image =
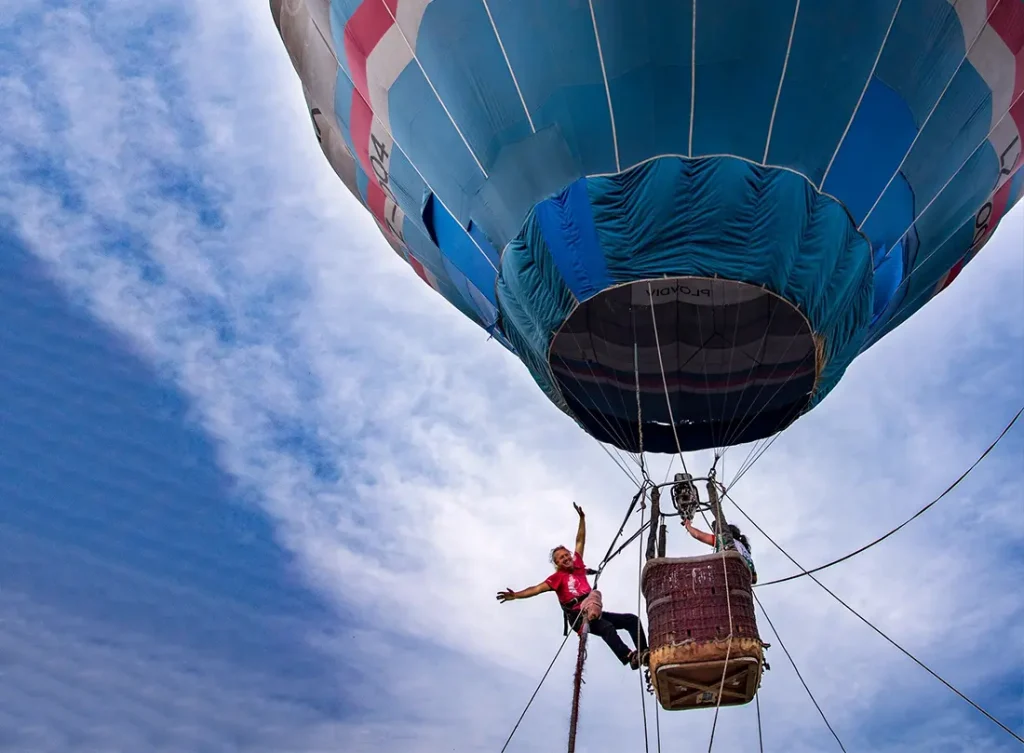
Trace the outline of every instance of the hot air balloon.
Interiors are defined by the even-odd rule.
[[[300,80],[318,140],[336,174],[373,217],[390,246],[426,283],[521,360],[545,395],[590,435],[627,452],[674,453],[750,442],[772,436],[812,409],[835,388],[853,361],[949,285],[990,239],[1001,219],[1024,193],[1021,139],[1024,128],[1024,3],[1018,0],[314,0],[270,0],[272,15]],[[740,556],[668,561],[653,523],[643,581],[651,627],[651,669],[664,708],[747,703],[761,680],[762,645],[754,621],[749,574]],[[697,645],[666,639],[671,621],[693,626],[694,608],[679,601],[679,579],[702,583],[709,616]],[[715,469],[706,477],[680,476],[670,487],[680,516],[696,510],[696,481],[707,482],[709,507],[722,522]],[[729,649],[715,641],[728,631]]]
[[[774,434],[814,407],[835,387],[853,360],[942,291],[989,240],[1002,217],[1024,192],[1020,139],[1024,124],[1024,4],[1019,0],[832,0],[825,2],[726,0],[271,0],[272,14],[301,82],[323,152],[343,182],[372,215],[390,245],[424,281],[521,359],[547,397],[592,436],[628,451],[673,452],[748,442]]]

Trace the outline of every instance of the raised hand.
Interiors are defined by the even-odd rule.
[[[585,516],[585,514],[581,506],[577,504],[574,501],[573,505],[580,518],[586,517]]]
[[[504,602],[516,599],[514,590],[512,588],[508,588],[504,591],[497,592],[496,598],[499,602],[504,603]]]

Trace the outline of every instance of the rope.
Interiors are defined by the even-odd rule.
[[[654,332],[655,342],[666,399],[668,413],[670,422],[684,473],[688,473],[673,415],[670,396],[667,385],[667,378],[665,373],[658,332],[656,319],[655,308],[653,301],[653,294],[650,283],[647,283],[649,298],[651,305],[652,322]],[[638,396],[639,401],[639,385],[637,382]]]
[[[633,498],[621,524],[594,576],[595,589],[606,564],[644,530],[643,504],[642,500],[647,488],[651,483],[643,457],[642,411],[639,381],[638,348],[634,341],[634,364],[639,435],[638,439],[640,455],[640,468],[643,480]],[[574,675],[574,684],[568,742],[568,753],[574,753],[579,715],[579,703],[581,691],[583,670],[586,656],[586,640],[590,628],[588,620],[581,628],[576,667]],[[641,527],[638,532],[613,553],[613,548],[621,535],[638,502],[641,502]],[[647,743],[646,708],[641,695],[645,733],[645,748]],[[639,628],[639,601],[640,595],[638,590],[638,610],[637,619]],[[643,693],[642,677],[641,679],[641,693]]]
[[[841,750],[846,753],[846,750],[837,734],[829,722],[820,706],[814,697],[791,655],[782,640],[756,594],[753,594],[755,600],[768,622],[774,636],[783,650],[809,697],[831,733],[838,743]],[[759,737],[760,739],[760,714],[758,705]]]
[[[575,753],[575,748],[577,727],[579,715],[579,704],[582,682],[582,676],[586,653],[586,643],[590,628],[589,621],[580,628],[578,653],[574,677],[574,684],[568,742],[568,753]]]
[[[563,649],[569,637],[569,633],[567,633],[532,694],[501,749],[501,753],[504,753],[541,688]],[[632,511],[646,488],[648,480],[645,479],[645,483],[634,496],[629,509],[616,535],[610,544],[608,552],[598,567],[598,571],[594,577],[595,590],[606,563],[615,555],[611,553],[615,543],[621,535]],[[621,547],[615,554],[622,549]]]
[[[866,625],[953,692],[1018,741],[1024,744],[1024,739],[979,705],[951,684],[897,643],[868,620],[861,615],[805,569],[794,559],[776,542],[760,528],[730,496],[726,495],[746,519],[771,543],[804,574],[808,576],[821,588]]]
[[[759,702],[759,694],[755,694],[755,704],[757,715],[758,735],[759,749],[759,753],[764,753],[762,731],[761,716]]]
[[[865,545],[835,560],[807,571],[759,584],[755,587],[762,587],[786,582],[816,573],[841,563],[863,552],[890,537],[928,510],[946,496],[968,476],[995,447],[999,442],[1009,431],[1024,411],[1024,407],[1022,407],[998,436],[967,470],[966,470],[937,497],[919,510],[908,519],[885,534]]]
[[[551,670],[565,645],[568,639],[568,633],[561,643],[553,658],[549,664],[540,681],[532,694],[519,718],[507,738],[501,749],[501,753],[505,752],[515,733],[516,732]]]
[[[731,591],[729,587],[728,571],[725,554],[726,550],[723,545],[721,555],[727,600],[727,605],[729,625],[729,631],[726,657],[723,664],[722,675],[716,701],[715,713],[709,741],[708,753],[712,751],[713,743],[725,680],[728,669],[734,630],[733,616],[731,608]],[[717,492],[713,490],[714,479],[708,482],[709,495],[713,494],[712,501],[714,508],[716,528],[716,545],[721,543],[723,514]]]
[[[607,447],[607,446],[595,437],[593,438],[601,448],[634,484],[639,487],[641,484],[632,473]]]
[[[644,532],[647,528],[652,527],[652,520],[644,523],[641,527],[607,558],[609,562],[619,554],[626,549],[626,547]]]
[[[607,563],[623,550],[627,545],[643,531],[643,527],[618,549],[613,552],[613,548],[623,532],[626,525],[638,502],[644,494],[648,484],[648,480],[646,479],[632,499],[626,514],[602,561],[598,566],[594,581],[594,588],[596,589],[599,579]]]
[[[752,520],[726,491],[724,495],[756,529],[802,572],[790,576],[759,584],[755,588],[781,583],[807,576],[855,616],[943,684],[949,689],[1006,732],[1024,744],[1024,740],[996,718],[944,679],[890,638],[836,595],[812,575],[841,563],[884,541],[921,515],[946,496],[966,478],[996,446],[1009,431],[1024,412],[1023,406],[997,437],[970,467],[937,497],[895,528],[866,545],[835,560],[810,570],[806,570]],[[651,481],[642,462],[641,469],[644,477],[621,525],[595,575],[595,589],[602,572],[608,562],[620,553],[635,539],[642,534],[649,522],[642,524],[639,530],[617,549],[613,549],[637,503]],[[570,752],[574,750],[576,725],[578,718],[578,703],[582,678],[582,664],[585,653],[585,627],[581,634],[581,644],[577,662],[578,666],[570,732]],[[566,635],[501,749],[504,753],[563,649],[568,638]],[[786,649],[755,593],[754,598],[791,663],[805,689],[843,751],[843,746],[799,672],[798,668]],[[730,488],[736,484],[782,433],[774,435],[761,449],[750,462],[750,456],[742,463],[740,471],[733,480]],[[709,745],[711,751],[721,699],[721,693],[724,686],[724,673],[720,686],[718,702]],[[759,699],[755,696],[757,712],[759,748],[763,753],[763,743]],[[656,710],[657,745],[660,753],[660,715]],[[729,602],[730,636],[730,647],[726,655],[731,651],[732,629],[731,598]],[[645,735],[645,745],[648,738],[646,722],[646,707],[643,703]],[[677,448],[685,470],[685,461],[676,435]],[[638,415],[639,417],[639,384],[637,380]],[[663,363],[661,366],[663,382],[665,377]],[[657,340],[657,329],[655,320],[655,336]],[[640,438],[642,454],[642,432]],[[635,362],[635,370],[639,366]]]
[[[641,460],[641,472],[645,481],[649,478],[644,460],[643,449],[643,426],[641,396],[639,384],[638,345],[634,334],[634,370],[636,393],[637,412],[638,442],[639,453]]]
[[[587,366],[593,378],[592,386],[596,386],[609,410],[613,411],[612,403],[605,394],[601,381],[594,372],[589,355],[586,358]],[[610,419],[605,423],[610,433],[614,433],[623,446],[627,445],[625,433],[614,429]],[[628,415],[625,399],[621,391],[617,390],[620,404],[624,415]],[[587,332],[590,340],[590,352],[596,354],[596,349],[593,338],[593,332]],[[576,333],[572,333],[573,340],[580,349],[582,355],[585,351],[579,344],[579,340]],[[582,389],[586,390],[580,379],[574,375],[575,379]],[[586,402],[577,398],[581,406]],[[640,465],[639,455],[634,460]],[[565,363],[564,358],[560,360]]]
[[[770,440],[758,440],[762,443],[759,449],[756,444],[751,451],[753,458],[749,454],[730,484],[730,488],[736,485],[741,478],[753,467],[782,434],[782,430],[771,437]]]
[[[642,578],[642,572],[644,557],[644,547],[640,544],[638,551],[637,626],[636,643],[639,644],[639,634],[643,627],[641,620]],[[637,671],[638,675],[644,732],[645,752],[649,753],[649,735],[647,723],[645,691],[643,673],[643,664],[639,662]],[[638,663],[641,657],[639,645],[635,645]],[[642,507],[641,512],[641,522],[643,525],[645,511]],[[652,520],[655,518],[652,511]]]
[[[659,704],[654,706],[655,712],[656,731],[657,749],[657,753],[661,753],[660,726],[660,708]]]
[[[582,626],[579,636],[579,644],[576,667],[574,675],[574,685],[570,721],[568,745],[568,753],[574,753],[579,713],[579,704],[582,682],[582,676],[586,655],[586,642],[590,627],[589,621]],[[641,502],[641,529],[613,553],[612,549],[623,531],[634,509],[646,491],[648,481],[645,479],[644,485],[635,494],[619,529],[612,541],[605,556],[601,562],[594,577],[595,590],[604,568],[611,559],[620,552],[644,530],[644,506]],[[642,704],[644,717],[645,745],[647,740],[646,713],[645,705]],[[638,613],[637,618],[639,622],[639,601],[640,595],[638,590]],[[643,692],[642,677],[641,679],[641,692]]]

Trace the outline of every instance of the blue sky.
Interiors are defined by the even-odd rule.
[[[321,158],[293,71],[264,3],[135,3],[115,0],[77,4],[12,2],[0,22],[0,124],[0,589],[0,751],[400,751],[498,750],[561,640],[559,610],[549,598],[497,606],[494,591],[533,584],[548,574],[547,550],[574,534],[573,499],[587,508],[592,560],[615,531],[633,487],[602,451],[542,397],[521,365],[423,285],[393,253]],[[816,565],[876,537],[935,496],[978,456],[1024,401],[1024,214],[1019,207],[951,289],[857,361],[833,395],[785,434],[735,488],[736,500],[803,564]],[[1024,569],[1023,432],[1017,428],[953,495],[888,542],[822,576],[823,582],[958,687],[1024,734],[1020,581]],[[882,641],[808,581],[764,588],[760,598],[848,750],[976,752],[1015,751],[1016,743]],[[636,674],[623,671],[600,645],[590,653],[577,751],[638,750],[643,736]],[[838,750],[777,647],[760,696],[766,750]],[[564,652],[509,750],[555,750],[565,742],[572,654]],[[601,583],[608,609],[636,610],[636,549],[610,566]],[[723,710],[714,750],[756,750],[754,708]],[[661,740],[701,747],[710,730],[710,714],[660,714]],[[765,580],[794,571],[765,539],[750,533],[759,572]],[[677,532],[669,543],[679,553],[697,553]],[[725,468],[737,468],[747,449],[738,447]]]

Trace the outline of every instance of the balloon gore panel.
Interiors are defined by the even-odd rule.
[[[589,434],[623,448],[670,452],[750,441],[779,431],[830,394],[854,359],[945,289],[978,254],[1024,191],[1024,0],[833,0],[827,3],[749,0],[473,0],[270,0],[271,13],[302,86],[317,140],[340,180],[374,220],[392,249],[430,287],[522,360],[543,392]]]

